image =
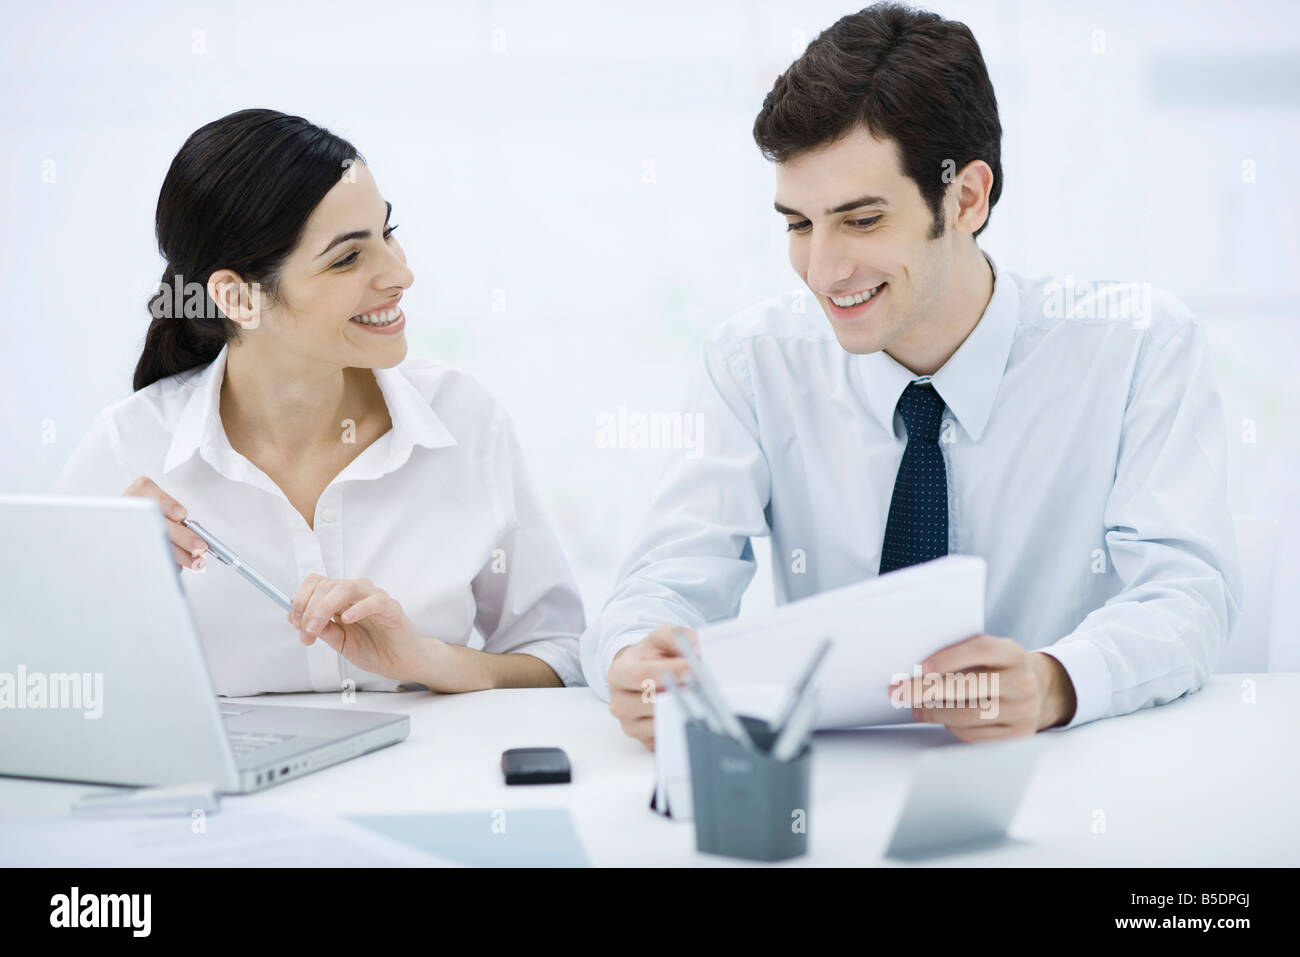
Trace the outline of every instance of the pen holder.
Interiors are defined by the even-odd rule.
[[[786,860],[806,853],[811,755],[811,743],[789,762],[776,761],[769,754],[775,736],[768,722],[746,716],[739,717],[760,753],[752,753],[730,737],[712,732],[702,720],[687,721],[686,728],[698,851],[759,861]]]

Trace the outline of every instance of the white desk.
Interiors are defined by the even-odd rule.
[[[1105,719],[1067,732],[1048,732],[1039,768],[1012,830],[1015,842],[993,849],[936,859],[939,864],[1039,866],[1144,865],[1300,865],[1300,747],[1300,673],[1218,676],[1192,697],[1122,718]],[[603,704],[586,689],[527,689],[449,696],[367,693],[346,706],[337,695],[268,696],[257,702],[407,712],[412,731],[406,742],[262,792],[257,799],[286,806],[324,808],[343,813],[455,811],[567,806],[593,866],[640,866],[730,863],[695,851],[693,824],[665,820],[647,809],[653,781],[653,755],[623,735]],[[793,864],[893,865],[881,856],[904,798],[912,764],[921,749],[957,743],[942,727],[910,726],[893,729],[822,733],[816,736],[809,826],[810,854]],[[503,749],[525,746],[562,746],[571,758],[575,776],[571,785],[505,787],[498,762]],[[0,777],[0,813],[64,813],[74,797],[96,788]],[[1242,700],[1247,683],[1254,686],[1255,703]],[[1094,833],[1099,811],[1104,814],[1104,833]]]

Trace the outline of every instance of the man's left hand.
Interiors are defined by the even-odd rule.
[[[1046,728],[1067,724],[1075,713],[1076,701],[1073,685],[1063,666],[1050,654],[1029,651],[1011,638],[981,634],[946,647],[930,656],[921,666],[922,676],[891,684],[888,694],[897,707],[911,707],[915,721],[941,724],[963,742],[1027,736]]]

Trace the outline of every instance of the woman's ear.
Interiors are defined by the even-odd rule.
[[[207,287],[208,295],[225,316],[245,330],[255,330],[260,324],[263,307],[262,291],[259,283],[247,283],[233,270],[223,269],[215,272],[209,278]]]

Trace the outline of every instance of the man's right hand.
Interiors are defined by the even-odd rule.
[[[140,476],[133,481],[122,495],[133,497],[149,498],[158,502],[165,518],[167,531],[172,545],[173,557],[179,568],[189,568],[196,571],[203,570],[207,544],[196,534],[181,523],[187,516],[186,508],[170,496],[147,476]]]
[[[698,647],[698,638],[693,630],[665,624],[656,629],[640,641],[623,649],[616,654],[607,676],[610,693],[610,713],[619,720],[624,732],[650,749],[654,750],[654,695],[663,689],[658,680],[667,671],[680,683],[690,672],[689,662],[680,654],[676,644],[676,634],[680,631],[687,635],[693,646]]]

